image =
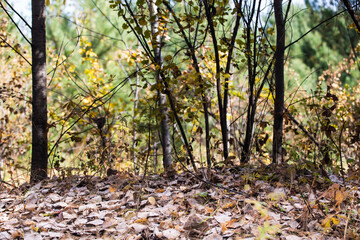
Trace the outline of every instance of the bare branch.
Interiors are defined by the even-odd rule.
[[[343,10],[330,17],[329,18],[322,21],[318,24],[312,28],[296,40],[287,45],[285,48],[286,49],[291,46],[293,45],[302,39],[307,35],[322,25],[326,23],[332,19],[338,16],[346,11],[347,10]]]
[[[27,42],[31,45],[32,45],[31,43],[22,31],[17,24],[13,19],[7,10],[1,2],[0,1],[0,6],[8,16],[10,19],[14,24],[20,33]]]
[[[7,42],[5,38],[4,40],[4,38],[0,36],[0,40],[1,40],[9,47],[19,55],[31,66],[33,65],[14,47]]]

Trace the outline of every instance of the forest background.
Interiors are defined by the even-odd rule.
[[[273,145],[273,130],[276,82],[273,66],[277,32],[272,4],[267,2],[257,8],[257,1],[238,6],[222,2],[210,8],[191,1],[174,3],[173,12],[158,0],[153,4],[167,10],[153,12],[144,5],[144,1],[133,2],[128,6],[116,1],[99,1],[83,0],[77,2],[76,10],[68,12],[67,1],[47,1],[47,55],[48,119],[47,125],[49,174],[64,177],[75,174],[108,175],[113,171],[128,171],[136,173],[158,173],[166,170],[168,174],[206,166],[215,168],[247,164],[266,165],[274,162]],[[359,164],[360,108],[359,103],[358,34],[352,20],[342,2],[306,1],[304,5],[292,4],[286,13],[285,83],[285,105],[281,157],[282,161],[302,169],[317,171],[326,176],[333,173],[357,178]],[[17,186],[30,178],[31,144],[31,67],[28,62],[31,57],[31,48],[25,37],[29,30],[18,30],[10,19],[17,14],[3,2],[8,14],[1,12],[1,83],[0,140],[1,178]],[[219,111],[219,100],[226,95],[228,107]],[[184,40],[187,36],[194,41],[196,52]],[[238,16],[238,34],[230,45]],[[218,50],[214,49],[214,32],[218,38]],[[208,26],[197,16],[198,12],[208,22]],[[176,12],[180,15],[181,28],[176,20]],[[236,15],[237,9],[243,9],[243,13]],[[198,66],[194,65],[194,58],[199,59]],[[250,19],[252,8],[256,14]],[[209,27],[212,18],[214,27]],[[175,101],[171,107],[170,98]],[[284,13],[288,6],[284,3]],[[17,2],[12,6],[17,9]]]

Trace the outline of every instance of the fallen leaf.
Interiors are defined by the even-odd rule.
[[[186,230],[194,230],[194,229],[202,231],[206,229],[208,225],[207,223],[200,218],[195,214],[191,214],[188,218],[183,228]]]
[[[155,206],[156,204],[156,199],[153,197],[151,195],[148,199],[148,201],[151,205]]]
[[[91,221],[87,223],[87,225],[91,225],[98,226],[103,224],[104,222],[104,221],[100,219],[96,219],[96,220]]]
[[[139,223],[144,224],[145,222],[145,224],[149,223],[148,219],[144,218],[140,218],[142,219],[138,219],[133,222],[135,223]]]
[[[113,187],[109,186],[109,191],[110,193],[114,193],[117,189]]]
[[[180,232],[174,229],[170,229],[172,228],[165,230],[163,232],[163,236],[167,238],[165,239],[176,239],[180,236]]]

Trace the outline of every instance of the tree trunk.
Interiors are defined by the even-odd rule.
[[[136,135],[137,135],[135,123],[136,116],[138,109],[139,91],[139,87],[138,87],[140,83],[139,70],[140,69],[138,63],[136,65],[136,71],[137,69],[136,76],[136,83],[134,91],[134,100],[133,111],[132,136],[132,143],[131,154],[134,164],[134,170],[137,175],[138,171],[138,161],[135,149],[137,144],[137,139]]]
[[[47,178],[47,160],[48,156],[47,147],[47,96],[46,73],[46,48],[45,9],[45,0],[32,0],[32,79],[32,91],[33,95],[32,100],[32,150],[31,173],[30,182],[34,183]]]
[[[277,40],[275,56],[275,64],[274,68],[275,78],[275,94],[274,115],[273,138],[273,162],[278,163],[282,163],[283,161],[282,149],[283,127],[284,98],[284,62],[285,40],[285,25],[283,17],[282,8],[282,0],[274,0],[274,10],[275,18],[277,33]]]
[[[348,0],[343,0],[343,2],[347,10],[355,25],[358,31],[360,32],[360,24],[358,19],[352,6],[351,5],[350,1]]]
[[[161,129],[161,142],[163,153],[163,166],[166,172],[172,165],[171,146],[171,142],[169,122],[168,109],[166,105],[166,95],[162,93],[158,89],[158,96],[159,106],[161,113],[161,123],[160,121]],[[161,46],[161,36],[162,35],[158,34],[159,22],[157,15],[157,7],[153,0],[149,0],[148,5],[149,5],[150,17],[154,19],[151,23],[152,41],[152,45],[156,64],[160,66],[162,65]],[[160,69],[156,74],[156,79],[157,83],[161,83],[160,78]]]
[[[223,102],[221,92],[221,85],[222,87],[221,78],[221,74],[220,57],[218,45],[217,40],[216,31],[213,20],[213,16],[211,12],[211,8],[213,8],[213,6],[209,4],[207,0],[203,0],[205,8],[206,16],[209,27],[214,49],[216,69],[216,88],[218,100],[218,105],[220,117],[220,125],[222,137],[223,145],[223,156],[225,161],[227,160],[228,156],[228,152],[227,123],[226,119],[227,109],[223,109]]]
[[[254,97],[255,79],[255,71],[253,72],[253,64],[251,55],[251,29],[250,25],[247,25],[246,34],[246,41],[247,61],[248,74],[249,92],[248,104],[249,104],[247,111],[246,126],[246,130],[244,142],[243,147],[241,154],[241,163],[245,163],[249,161],[250,151],[253,133],[254,122],[254,118],[252,115],[253,111],[255,111]]]

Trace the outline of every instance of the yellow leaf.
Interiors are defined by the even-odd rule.
[[[334,225],[339,225],[340,222],[338,218],[334,217],[331,218],[331,219]]]
[[[269,28],[268,27],[267,32],[269,35],[273,35],[274,33],[274,29],[273,28]]]
[[[351,29],[356,27],[355,23],[353,23],[348,26],[350,29]]]
[[[33,224],[30,228],[35,232],[38,232],[39,231],[39,227],[37,227],[34,225]]]
[[[245,184],[247,185],[244,185],[244,191],[249,191],[251,188],[249,184]]]
[[[46,0],[45,3],[46,6],[49,6],[50,4],[50,0]]]
[[[227,79],[229,79],[231,75],[227,73],[228,74],[224,74],[224,78]]]
[[[142,219],[138,219],[134,221],[134,223],[138,223],[142,224],[150,222],[145,218],[140,218]]]
[[[331,217],[327,217],[322,221],[321,226],[326,229],[327,229],[331,227]]]
[[[151,205],[155,206],[156,204],[156,199],[153,197],[151,195],[148,199],[148,201]]]

